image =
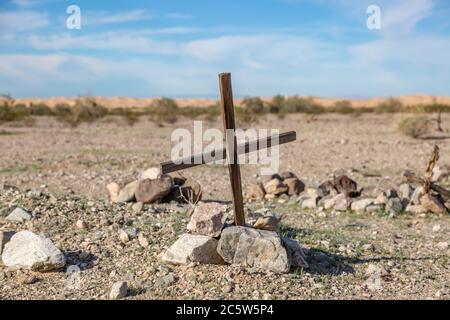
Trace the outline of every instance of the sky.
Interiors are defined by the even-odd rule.
[[[218,96],[218,73],[232,72],[234,96],[271,96],[275,94],[350,98],[417,94],[450,95],[450,1],[446,0],[159,0],[98,1],[75,0],[0,0],[0,94],[9,94],[15,97],[39,97],[93,95],[97,96],[168,97],[197,97],[214,98]],[[80,7],[81,29],[68,29],[66,23],[71,14],[66,11],[71,4]],[[380,7],[380,29],[368,29],[367,20],[373,16],[367,10],[372,4]]]

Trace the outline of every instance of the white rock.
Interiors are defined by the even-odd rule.
[[[323,196],[323,192],[320,189],[316,188],[306,188],[305,191],[306,195],[307,195],[312,198],[319,198]]]
[[[82,220],[77,220],[76,224],[76,228],[81,229],[85,229],[87,228],[87,224]]]
[[[437,247],[441,250],[447,250],[448,248],[448,242],[439,242],[437,245]]]
[[[366,212],[371,213],[380,211],[384,210],[385,206],[384,204],[373,204],[368,206],[367,206],[365,210]]]
[[[351,199],[349,198],[344,194],[337,194],[339,195],[335,196],[335,202],[334,209],[338,211],[345,211],[349,209],[351,204]]]
[[[367,207],[373,204],[374,204],[375,199],[372,199],[368,198],[366,199],[362,199],[354,201],[351,205],[351,209],[354,211],[360,212],[365,211]]]
[[[6,220],[11,221],[18,222],[22,222],[26,221],[31,220],[32,217],[30,213],[19,207],[15,209],[6,217]]]
[[[443,180],[448,177],[450,173],[448,169],[449,168],[444,167],[436,166],[433,168],[431,180],[433,182],[437,182]]]
[[[301,204],[302,209],[303,208],[307,208],[312,209],[317,208],[317,198],[311,197],[313,198],[304,198]]]
[[[138,236],[138,241],[141,246],[145,248],[148,247],[149,243],[146,237],[141,233]]]
[[[62,252],[54,245],[50,239],[35,234],[29,231],[21,231],[16,233],[6,245],[2,254],[2,259],[5,266],[17,269],[23,268],[42,272],[58,270],[65,266],[65,258]]]
[[[114,300],[123,298],[127,296],[128,290],[128,285],[126,281],[119,281],[115,283],[114,283],[111,289],[109,296],[110,299]]]
[[[435,232],[439,232],[441,228],[442,227],[438,224],[437,224],[433,226],[432,231]]]
[[[139,181],[133,181],[125,186],[119,193],[118,195],[117,202],[121,203],[124,202],[129,202],[135,200],[135,192],[136,192],[139,185]]]
[[[119,239],[122,243],[126,243],[130,241],[130,237],[131,238],[128,232],[127,233],[124,229],[120,229],[122,230],[119,230]]]
[[[160,168],[156,167],[155,167],[148,169],[140,173],[139,178],[139,180],[151,179],[152,180],[156,179],[161,175],[161,171]]]
[[[216,202],[200,202],[195,208],[190,220],[186,228],[193,233],[207,236],[212,237],[218,237],[223,229],[227,216],[227,206]]]
[[[185,265],[193,262],[197,262],[205,264],[223,264],[224,262],[218,253],[217,250],[218,241],[216,239],[202,235],[183,234],[164,254],[162,257],[162,262],[178,265]]]
[[[336,203],[336,197],[332,197],[328,199],[326,199],[323,203],[324,209],[327,210],[333,209]]]
[[[420,203],[420,199],[422,196],[424,192],[423,187],[417,187],[414,191],[411,197],[411,204],[415,205],[419,205]]]
[[[144,204],[142,202],[138,202],[132,205],[132,211],[135,213],[139,213],[142,211]]]
[[[118,196],[120,191],[120,187],[117,183],[113,182],[111,183],[109,183],[106,187],[108,191],[110,196],[110,200],[114,203],[118,202]]]
[[[411,198],[414,191],[413,187],[409,184],[407,183],[403,183],[405,184],[400,185],[399,190],[399,195],[400,199],[404,200],[405,199],[409,202]]]
[[[406,212],[414,214],[418,214],[425,213],[426,211],[426,209],[422,206],[420,204],[416,205],[409,204],[411,205],[407,205],[405,209]]]

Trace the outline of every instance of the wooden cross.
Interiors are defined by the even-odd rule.
[[[241,226],[245,226],[245,218],[243,202],[242,187],[240,169],[238,161],[238,156],[243,153],[246,154],[258,150],[294,141],[296,140],[296,132],[292,131],[269,137],[264,138],[237,146],[236,137],[234,133],[236,128],[234,114],[234,107],[230,73],[220,73],[219,77],[222,113],[224,125],[224,130],[226,134],[226,148],[219,150],[215,150],[210,153],[206,153],[195,155],[175,161],[169,161],[161,163],[161,173],[165,174],[176,171],[189,168],[208,163],[205,159],[211,159],[218,160],[216,156],[218,154],[220,160],[228,158],[228,166],[233,198],[233,204],[235,225]],[[256,146],[256,150],[250,150],[252,146]],[[226,151],[233,150],[232,154]],[[228,134],[231,131],[232,135]],[[196,160],[201,159],[201,161]]]

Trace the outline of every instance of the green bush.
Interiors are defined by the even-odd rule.
[[[345,114],[350,114],[356,112],[357,110],[353,108],[352,104],[350,101],[346,100],[342,100],[340,101],[336,101],[334,105],[331,107],[329,111],[334,113]]]
[[[179,107],[173,99],[163,97],[152,102],[150,106],[145,109],[145,112],[150,115],[150,120],[156,123],[161,126],[165,123],[171,124],[177,122],[177,115],[179,111]]]
[[[285,113],[301,113],[314,114],[318,114],[326,112],[325,108],[319,104],[315,102],[313,98],[309,97],[307,98],[303,98],[296,96],[287,98],[285,102],[283,109],[284,109]]]
[[[14,99],[7,97],[0,102],[0,123],[11,122],[21,121],[29,119],[30,114],[28,108],[23,104],[14,104]]]
[[[30,115],[37,116],[49,116],[53,115],[53,111],[52,110],[48,105],[41,103],[35,104],[31,103],[29,109],[29,111]]]
[[[275,114],[280,112],[284,106],[285,101],[285,97],[280,95],[275,95],[271,100],[268,105],[269,111],[271,113],[275,113]]]
[[[403,134],[409,137],[416,139],[421,137],[428,132],[429,128],[429,121],[426,117],[422,116],[415,116],[411,117],[405,118],[399,122],[398,127],[399,131]]]
[[[82,122],[91,123],[95,121],[104,117],[108,112],[106,108],[98,104],[94,99],[88,97],[86,98],[81,98],[77,99],[74,106],[72,107],[66,104],[58,104],[55,108],[54,113],[59,120],[64,122],[74,127],[78,126]]]
[[[119,108],[115,108],[108,110],[108,115],[114,116],[118,116],[122,117],[129,126],[132,126],[139,121],[139,117],[145,113],[141,110],[131,107],[117,107]]]
[[[244,98],[241,104],[242,108],[246,109],[248,112],[256,114],[260,114],[264,113],[264,103],[261,98],[257,97],[253,97],[249,98]]]
[[[235,109],[237,125],[239,127],[247,127],[257,122],[258,118],[258,114],[253,112],[251,109],[243,107],[236,107]]]
[[[399,100],[394,98],[391,98],[378,104],[376,108],[375,109],[377,113],[392,113],[401,112],[402,110],[403,105],[402,104]]]

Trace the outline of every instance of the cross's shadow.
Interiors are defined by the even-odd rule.
[[[301,271],[305,273],[320,275],[340,275],[344,273],[354,273],[355,271],[354,266],[356,265],[374,262],[399,260],[395,257],[383,256],[364,258],[357,258],[329,252],[316,248],[310,248],[307,252],[307,261],[309,265],[308,269],[300,270],[302,268],[292,269],[291,272]],[[295,235],[309,233],[310,231],[301,229],[283,226],[280,231],[284,237],[295,238]],[[402,260],[411,261],[416,261],[434,259],[439,257],[435,257],[426,256],[415,258],[403,257]]]

